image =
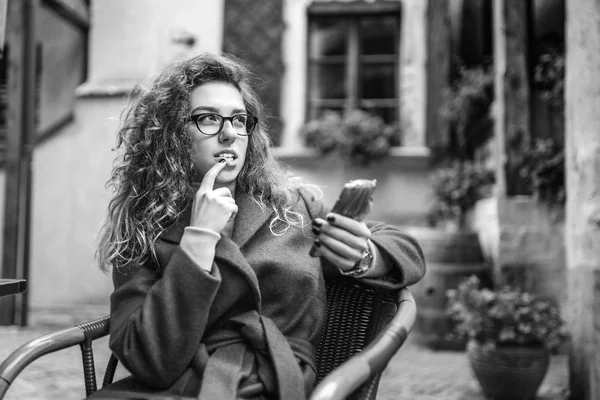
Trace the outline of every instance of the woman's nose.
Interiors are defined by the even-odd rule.
[[[222,142],[232,142],[236,140],[238,136],[237,132],[232,125],[231,121],[228,120],[224,122],[223,127],[220,133],[219,134],[219,141]]]

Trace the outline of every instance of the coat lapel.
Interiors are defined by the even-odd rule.
[[[245,193],[237,192],[235,198],[238,208],[238,212],[236,215],[232,239],[241,249],[248,241],[268,220],[272,213],[270,209],[265,208],[264,210],[257,204]],[[180,242],[185,227],[189,225],[191,216],[191,204],[183,212],[176,223],[162,234],[161,238],[170,242],[177,244]]]
[[[266,223],[267,223],[272,214],[271,210],[268,208],[263,209],[257,204],[245,193],[238,192],[236,195],[236,203],[238,206],[238,212],[236,216],[232,239],[241,249],[253,235]]]
[[[258,281],[254,271],[245,259],[240,249],[245,245],[248,241],[268,220],[271,214],[267,209],[263,210],[255,203],[251,199],[247,194],[238,192],[236,195],[236,203],[238,206],[238,212],[235,219],[235,223],[233,235],[231,239],[224,237],[219,241],[216,250],[215,258],[223,260],[236,269],[243,275],[250,284],[258,305],[260,306],[260,295],[258,287]],[[161,239],[175,244],[179,244],[185,227],[189,225],[191,214],[191,207],[188,207],[173,226],[162,234]]]

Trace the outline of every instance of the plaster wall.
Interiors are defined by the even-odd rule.
[[[89,59],[89,81],[105,81],[144,78],[155,74],[174,59],[202,51],[217,52],[221,50],[224,0],[173,0],[169,1],[159,0],[101,0],[92,2],[92,26],[90,38],[91,53]],[[189,47],[182,43],[185,39],[194,39],[194,45]]]
[[[111,149],[114,145],[119,115],[126,101],[122,97],[99,100],[95,99],[79,99],[75,109],[75,121],[59,135],[37,148],[34,156],[31,231],[30,280],[29,291],[31,307],[56,307],[76,303],[107,303],[112,285],[111,279],[100,271],[94,259],[97,235],[102,224],[110,194],[104,187],[109,178],[113,160],[116,155]]]
[[[313,192],[324,201],[326,205],[333,206],[343,186],[347,181],[355,179],[377,179],[377,186],[373,197],[374,207],[369,218],[384,221],[398,226],[417,225],[422,225],[426,223],[426,214],[431,194],[428,179],[429,169],[426,149],[416,149],[412,150],[399,148],[393,151],[391,155],[366,167],[350,165],[342,160],[332,157],[321,157],[309,152],[299,155],[286,153],[280,149],[276,149],[275,153],[283,164],[287,166],[293,176],[300,178],[304,184],[316,187]]]

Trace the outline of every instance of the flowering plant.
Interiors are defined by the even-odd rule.
[[[459,339],[467,338],[475,341],[484,346],[495,346],[505,344],[532,345],[542,345],[553,351],[567,339],[563,320],[557,307],[551,303],[537,298],[532,294],[506,286],[497,291],[481,287],[479,279],[475,276],[471,276],[459,284],[458,288],[449,290],[447,312],[454,323],[451,335]]]
[[[472,209],[477,201],[488,196],[495,181],[495,176],[494,171],[474,162],[466,161],[457,161],[446,167],[442,167],[437,169],[431,174],[430,178],[433,194],[433,201],[430,207],[428,215],[431,224],[436,225],[440,222],[446,220],[460,219],[470,209]]]
[[[347,111],[343,114],[332,111],[326,111],[320,118],[309,121],[301,128],[301,133],[307,146],[318,150],[322,154],[336,153],[348,162],[366,165],[373,161],[377,161],[388,154],[395,138],[399,138],[399,126],[394,124],[386,124],[381,117],[356,109]]]

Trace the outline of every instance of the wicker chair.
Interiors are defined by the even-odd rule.
[[[416,318],[416,308],[413,297],[406,288],[398,292],[393,292],[360,284],[356,279],[327,281],[327,295],[328,301],[327,320],[317,354],[318,384],[311,396],[311,400],[337,399],[366,400],[375,400],[381,373],[406,339]],[[4,396],[10,385],[25,367],[41,356],[76,345],[81,346],[86,395],[93,393],[97,388],[92,342],[109,334],[109,316],[46,335],[26,343],[9,355],[0,366],[0,400]],[[112,382],[118,361],[114,354],[110,358],[103,381],[103,387]]]

